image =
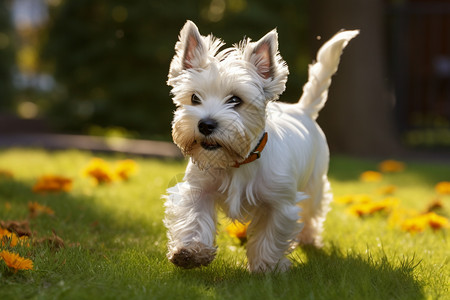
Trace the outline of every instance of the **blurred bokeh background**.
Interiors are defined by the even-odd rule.
[[[0,138],[12,134],[31,133],[63,133],[101,136],[116,135],[129,138],[171,141],[170,124],[174,108],[166,82],[168,69],[179,31],[187,19],[194,20],[203,35],[213,33],[230,45],[238,42],[245,36],[256,40],[275,27],[279,34],[280,52],[289,65],[290,74],[286,91],[281,97],[281,101],[294,102],[299,98],[307,78],[307,69],[320,45],[341,29],[361,29],[361,33],[344,52],[339,70],[331,87],[329,101],[318,120],[327,135],[332,151],[358,155],[395,155],[406,149],[427,149],[450,154],[450,0],[341,0],[207,0],[195,1],[173,0],[164,1],[140,0],[0,0]]]

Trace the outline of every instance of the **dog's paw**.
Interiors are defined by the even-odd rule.
[[[298,234],[297,239],[298,245],[302,247],[305,246],[312,246],[319,249],[323,247],[323,243],[321,235],[317,233],[317,231],[314,227],[305,225],[301,232]]]
[[[275,264],[269,264],[262,262],[249,264],[248,268],[251,273],[256,273],[277,272],[285,272],[289,270],[291,268],[292,264],[290,260],[285,257],[282,257],[279,262]]]
[[[301,247],[306,247],[310,246],[314,247],[318,249],[322,248],[324,245],[321,237],[319,236],[314,236],[302,234],[301,233],[298,237],[298,245]]]
[[[199,242],[195,242],[187,245],[183,247],[172,249],[168,254],[168,258],[171,262],[177,266],[187,269],[195,268],[202,266],[206,266],[211,263],[214,259],[216,254],[216,247],[211,247]]]

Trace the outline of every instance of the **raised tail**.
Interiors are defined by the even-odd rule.
[[[298,102],[304,111],[310,114],[312,118],[316,119],[320,110],[322,109],[327,99],[328,89],[331,83],[331,78],[337,70],[342,52],[350,40],[359,34],[359,30],[354,30],[350,31],[342,31],[336,34],[319,49],[317,56],[317,61],[313,64],[309,66],[309,76],[308,81],[303,88],[303,94]]]

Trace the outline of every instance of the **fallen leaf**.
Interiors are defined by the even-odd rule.
[[[0,226],[16,234],[20,237],[22,236],[26,236],[31,237],[32,233],[29,226],[29,222],[26,220],[22,221],[0,221]]]
[[[65,248],[65,244],[63,240],[58,236],[56,235],[55,231],[53,231],[53,235],[50,237],[46,237],[39,239],[35,241],[35,244],[44,244],[48,245],[51,249],[56,251],[62,248]]]

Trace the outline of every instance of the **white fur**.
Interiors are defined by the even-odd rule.
[[[337,34],[319,50],[316,63],[309,67],[309,82],[304,86],[304,93],[298,104],[288,104],[274,101],[284,91],[288,73],[287,67],[278,52],[277,32],[273,30],[257,42],[245,41],[239,45],[219,52],[222,42],[212,36],[202,37],[194,23],[188,21],[180,33],[180,39],[176,46],[176,53],[170,67],[168,84],[172,86],[173,99],[177,107],[173,123],[173,140],[190,159],[183,182],[169,189],[166,198],[166,216],[164,221],[168,230],[169,246],[168,258],[176,265],[187,268],[209,264],[215,257],[216,211],[220,207],[232,220],[251,221],[248,231],[247,255],[250,272],[258,272],[287,269],[291,263],[285,256],[296,242],[321,246],[321,235],[325,218],[332,197],[327,177],[329,153],[325,137],[315,120],[319,111],[325,103],[332,75],[336,72],[342,50],[359,31],[343,31]],[[257,145],[265,131],[268,133],[268,141],[258,160],[235,168],[234,163],[243,161]],[[206,136],[199,131],[198,123],[205,118],[215,119],[218,125],[212,134]],[[243,103],[238,107],[225,103],[234,95],[242,99]],[[208,150],[201,145],[205,143],[221,145],[218,149]],[[193,94],[197,95],[202,104],[192,105],[191,98]]]

